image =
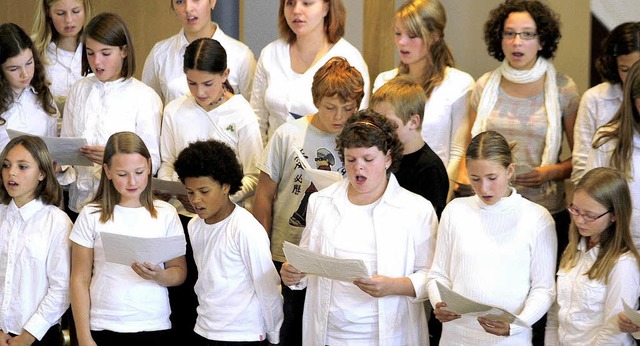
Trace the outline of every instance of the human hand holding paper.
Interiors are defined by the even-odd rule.
[[[312,252],[289,242],[284,242],[283,248],[287,262],[299,271],[311,275],[315,275],[341,281],[352,282],[357,279],[362,278],[370,278],[368,271],[362,260],[348,259],[341,259]]]
[[[168,237],[152,238],[143,238],[105,232],[100,232],[105,254],[105,261],[113,263],[117,263],[129,266],[136,262],[157,265],[186,254],[186,241],[184,235]]]
[[[624,314],[618,318],[618,323],[621,331],[631,333],[635,339],[640,339],[640,311],[637,311],[631,307],[623,300],[623,308]],[[621,317],[626,317],[626,322],[625,320]]]
[[[462,315],[469,315],[477,317],[482,317],[492,321],[497,321],[509,324],[514,323],[526,327],[531,327],[526,323],[511,313],[503,309],[476,302],[461,295],[455,292],[448,287],[439,282],[436,282],[437,287],[442,301],[446,303],[447,310]]]

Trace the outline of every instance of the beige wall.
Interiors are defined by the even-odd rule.
[[[469,73],[475,78],[497,66],[497,62],[488,56],[482,36],[482,28],[490,10],[499,4],[501,0],[442,0],[449,19],[444,35],[455,56],[457,67]],[[116,12],[123,16],[133,36],[139,61],[137,76],[140,76],[144,60],[154,43],[175,34],[181,27],[169,7],[169,0],[94,0],[95,13],[106,11]],[[555,62],[557,69],[572,77],[582,93],[588,88],[590,13],[589,0],[546,1],[561,16],[563,36]],[[263,46],[277,37],[277,0],[245,0],[241,2],[242,12],[247,17],[242,20],[241,36],[258,56]],[[390,32],[386,25],[381,26],[376,23],[364,23],[364,8],[376,3],[384,4],[390,0],[345,0],[349,11],[347,38],[357,47],[364,51],[379,49],[384,46],[385,53],[390,49],[396,52],[394,47],[366,39],[370,33]],[[6,6],[0,13],[0,22],[13,21],[30,32],[35,8],[35,0],[1,0],[11,2],[13,6]],[[375,78],[376,72],[392,68],[398,63],[389,57],[384,62],[372,61],[371,79]],[[403,0],[395,0],[396,9]],[[377,47],[369,47],[375,43]]]
[[[133,37],[137,61],[136,77],[140,78],[144,62],[149,52],[155,43],[176,33],[180,30],[180,24],[172,11],[168,0],[93,0],[95,14],[108,11],[117,13],[123,17]],[[27,33],[31,33],[35,10],[35,0],[1,0],[5,2],[11,2],[13,6],[5,6],[0,13],[0,23],[11,22],[15,23],[22,27]]]

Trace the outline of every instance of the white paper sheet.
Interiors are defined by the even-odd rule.
[[[183,184],[179,182],[164,180],[156,178],[152,178],[152,190],[170,194],[174,196],[179,195],[186,195],[187,191]]]
[[[455,292],[436,280],[436,284],[442,301],[448,305],[443,309],[462,315],[468,315],[476,317],[483,317],[492,320],[511,324],[512,323],[529,328],[528,324],[506,310],[488,305],[476,302],[461,295]]]
[[[79,137],[39,137],[44,141],[52,157],[52,159],[56,161],[58,165],[90,166],[94,164],[88,158],[80,153],[80,147],[87,145],[86,139]],[[29,134],[18,131],[7,129],[10,138],[12,139],[19,136],[26,135],[31,135]]]
[[[105,232],[101,232],[100,235],[102,239],[106,261],[130,266],[134,262],[149,262],[155,264],[159,264],[186,254],[186,241],[184,235],[155,238],[143,238]]]
[[[283,249],[287,260],[292,266],[308,275],[315,275],[325,277],[330,279],[348,282],[352,282],[356,279],[361,278],[370,278],[367,268],[362,260],[350,259],[341,259],[316,253],[300,247],[294,244],[285,241],[283,245]]]
[[[627,317],[630,320],[636,325],[640,325],[640,311],[637,311],[631,307],[623,300],[622,300],[624,312]],[[635,339],[640,339],[640,332],[636,332],[632,334]]]
[[[343,179],[343,176],[339,172],[323,170],[315,169],[311,168],[308,163],[301,151],[297,148],[293,148],[296,155],[300,162],[305,174],[309,180],[311,180],[314,185],[318,191],[323,189]]]

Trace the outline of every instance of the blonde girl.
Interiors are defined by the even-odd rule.
[[[455,179],[469,139],[470,123],[468,109],[469,96],[474,84],[473,78],[468,74],[455,68],[453,56],[445,41],[444,34],[446,19],[445,10],[439,0],[407,0],[396,10],[393,31],[395,42],[401,62],[397,68],[380,73],[374,83],[373,92],[397,75],[407,75],[423,87],[427,98],[421,135],[425,141],[443,161],[450,179]]]
[[[151,185],[151,156],[142,139],[132,132],[119,132],[110,136],[106,144],[101,178],[97,194],[90,204],[83,208],[71,232],[72,250],[71,295],[73,315],[80,345],[164,345],[171,326],[169,318],[170,311],[167,287],[179,285],[184,281],[186,274],[185,257],[181,256],[160,264],[134,262],[129,266],[106,262],[101,233],[111,233],[146,238],[168,237],[184,234],[175,209],[169,203],[153,199]]]
[[[636,345],[630,334],[620,332],[618,325],[618,314],[623,310],[622,301],[637,309],[640,292],[640,257],[632,242],[629,230],[632,211],[631,197],[624,174],[619,171],[609,168],[600,167],[588,171],[576,186],[572,201],[567,208],[573,219],[569,235],[569,243],[562,256],[557,281],[557,300],[548,314],[545,345],[567,344],[602,345]]]
[[[0,319],[0,345],[11,345],[62,346],[62,335],[60,327],[60,318],[69,306],[70,247],[67,240],[72,224],[67,215],[58,208],[62,198],[62,190],[56,179],[51,158],[45,144],[40,138],[32,136],[19,136],[10,141],[0,155],[2,170],[0,189],[0,302],[2,319]]]
[[[83,30],[91,16],[92,6],[90,0],[37,0],[35,18],[32,30],[33,40],[37,53],[46,66],[47,78],[50,83],[50,89],[60,108],[62,110],[71,85],[82,77],[81,68],[82,47],[81,40]]]

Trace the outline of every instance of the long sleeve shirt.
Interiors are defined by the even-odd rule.
[[[448,204],[441,217],[434,260],[429,274],[428,289],[430,302],[434,306],[441,301],[436,282],[443,284],[459,294],[476,301],[505,309],[517,316],[531,326],[546,313],[555,298],[554,274],[557,243],[553,218],[546,209],[525,199],[511,187],[511,195],[503,198],[494,205],[487,205],[477,196],[455,199]],[[473,317],[463,315],[460,319],[444,323],[440,345],[468,344],[473,345],[520,345],[531,344],[531,329],[510,324],[510,337],[500,337],[487,333]]]
[[[617,322],[617,314],[623,310],[622,301],[626,302],[629,306],[637,308],[640,294],[640,270],[636,259],[629,251],[621,256],[608,276],[607,283],[597,280],[589,279],[587,274],[597,259],[600,249],[599,245],[587,250],[585,238],[578,246],[579,258],[577,265],[568,270],[562,268],[558,271],[557,290],[557,300],[548,315],[545,337],[545,345],[636,345],[630,334],[620,332]]]
[[[39,341],[52,326],[58,323],[63,313],[68,309],[70,301],[69,292],[70,268],[70,246],[68,239],[72,224],[67,215],[55,206],[44,204],[36,198],[19,209],[12,200],[8,205],[0,205],[0,329],[5,333],[21,334],[25,329]]]

